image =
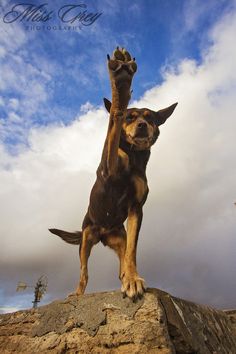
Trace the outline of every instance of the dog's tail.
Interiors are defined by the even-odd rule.
[[[49,229],[50,232],[58,236],[64,240],[66,242],[70,244],[77,245],[81,244],[82,238],[82,233],[81,231],[73,232],[69,232],[53,228],[54,229]]]

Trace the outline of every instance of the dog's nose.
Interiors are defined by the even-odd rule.
[[[141,129],[146,129],[147,128],[147,124],[145,122],[142,122],[138,123],[138,128]]]

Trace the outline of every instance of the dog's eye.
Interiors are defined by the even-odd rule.
[[[148,122],[151,121],[152,121],[152,115],[151,114],[147,114],[146,113],[145,118]]]
[[[147,122],[151,125],[154,125],[154,123],[153,119],[151,115],[145,115],[145,118]]]
[[[135,118],[131,115],[128,115],[126,118],[126,120],[128,123],[133,121],[134,119]]]

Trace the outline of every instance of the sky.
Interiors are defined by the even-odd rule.
[[[65,297],[74,290],[79,279],[79,264],[78,247],[66,244],[47,230],[53,227],[69,230],[79,230],[88,205],[89,193],[94,182],[108,123],[108,115],[102,104],[103,97],[111,98],[106,59],[117,45],[127,48],[136,59],[138,69],[133,81],[133,92],[130,107],[161,109],[175,102],[179,103],[174,113],[161,128],[161,135],[152,151],[147,173],[150,192],[144,208],[144,218],[138,243],[138,271],[145,279],[148,287],[156,287],[182,298],[219,308],[236,308],[236,212],[235,163],[236,159],[235,118],[236,84],[235,61],[236,1],[170,0],[111,1],[107,0],[76,2],[72,4],[84,4],[84,11],[98,16],[93,23],[85,23],[77,16],[82,9],[78,7],[63,17],[61,8],[66,5],[66,1],[50,1],[44,6],[45,14],[51,13],[49,20],[35,22],[20,13],[8,14],[17,2],[1,0],[0,7],[0,262],[0,312],[9,312],[32,307],[33,288],[16,293],[17,282],[21,280],[32,286],[42,274],[48,277],[48,290],[41,303],[45,304]],[[112,251],[99,244],[93,250],[89,262],[89,280],[87,292],[105,291],[119,288],[118,261]],[[32,1],[37,7],[44,2]]]

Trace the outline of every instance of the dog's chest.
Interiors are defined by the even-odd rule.
[[[146,181],[140,176],[135,174],[131,176],[131,179],[134,191],[134,196],[135,200],[139,203],[143,203],[142,202],[146,196],[148,191],[148,187]]]
[[[129,186],[124,193],[119,199],[124,200],[128,193],[128,198],[130,202],[136,201],[141,204],[147,195],[148,189],[146,178],[144,173],[140,173],[140,167],[142,161],[138,161],[137,158],[135,159],[119,148],[119,167],[120,171],[119,172],[122,177],[126,180],[126,185]]]

